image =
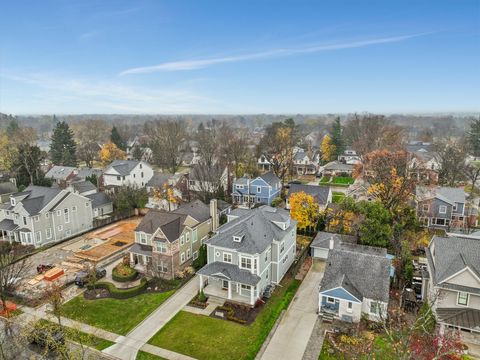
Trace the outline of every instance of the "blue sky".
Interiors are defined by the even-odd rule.
[[[390,1],[308,1],[234,0],[150,1],[101,0],[90,1],[50,0],[12,1],[2,0],[0,7],[0,112],[22,114],[43,113],[267,113],[426,112],[480,111],[480,0]]]

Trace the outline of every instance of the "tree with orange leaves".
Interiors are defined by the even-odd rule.
[[[173,187],[168,184],[169,183],[164,183],[162,188],[154,188],[153,191],[153,195],[154,199],[160,201],[165,200],[168,204],[168,209],[169,211],[173,210],[171,208],[172,204],[174,204],[178,203],[178,198],[175,196]]]
[[[293,219],[298,221],[297,227],[302,230],[316,225],[320,215],[319,211],[319,207],[313,196],[301,191],[292,194],[289,199],[290,205],[290,214]]]
[[[105,144],[102,147],[99,153],[99,157],[103,165],[107,165],[110,163],[115,160],[121,160],[126,159],[126,155],[125,152],[118,148],[113,142],[110,141]]]

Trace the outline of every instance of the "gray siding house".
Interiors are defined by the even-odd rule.
[[[37,247],[65,239],[86,231],[92,228],[92,205],[91,200],[84,196],[63,190],[37,186],[29,186],[25,191],[12,194],[9,202],[2,205],[0,216],[0,233],[4,240],[20,242],[25,245],[33,245]]]
[[[422,294],[425,300],[432,304],[432,308],[436,314],[439,324],[444,327],[452,327],[463,330],[480,333],[480,240],[474,238],[446,237],[434,236],[426,249],[427,263],[427,271],[423,278]]]
[[[207,249],[207,265],[198,271],[200,282],[200,287],[207,295],[254,306],[257,299],[262,298],[265,288],[272,283],[276,284],[280,282],[295,259],[296,245],[296,230],[297,222],[291,219],[288,212],[282,209],[262,206],[251,210],[233,219],[219,229],[218,233],[206,241]]]
[[[429,187],[417,186],[416,193],[416,205],[417,217],[420,223],[425,227],[438,228],[464,228],[466,221],[465,211],[466,197],[463,189],[447,187]]]

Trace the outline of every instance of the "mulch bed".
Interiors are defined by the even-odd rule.
[[[106,298],[112,297],[110,295],[110,292],[106,289],[102,289],[98,288],[100,289],[96,289],[86,290],[84,293],[84,298],[88,300],[92,300]]]
[[[254,322],[257,316],[263,308],[265,304],[264,302],[257,302],[256,307],[252,307],[245,305],[226,301],[222,307],[228,308],[233,310],[235,319],[239,319],[241,322],[233,320],[227,319],[228,312],[221,307],[217,307],[210,316],[212,317],[244,324],[245,325],[249,325]],[[214,314],[221,311],[224,315],[224,317],[217,316]]]

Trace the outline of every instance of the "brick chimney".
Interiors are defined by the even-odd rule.
[[[212,223],[210,224],[212,225],[211,230],[213,232],[215,232],[219,226],[219,218],[218,211],[217,200],[216,199],[212,199],[211,201],[210,199],[210,215]]]

